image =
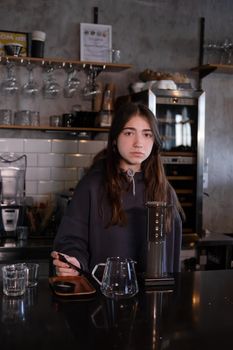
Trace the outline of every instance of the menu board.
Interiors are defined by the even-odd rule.
[[[109,25],[105,25],[85,23],[80,23],[80,61],[105,62],[107,63],[112,61],[112,27]]]

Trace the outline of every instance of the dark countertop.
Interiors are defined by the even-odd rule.
[[[206,350],[233,349],[232,327],[233,321],[233,270],[227,270],[215,271],[188,272],[177,275],[174,289],[169,291],[144,291],[140,286],[140,293],[134,298],[115,302],[102,296],[98,293],[88,299],[67,299],[55,297],[49,287],[47,279],[40,279],[38,286],[34,289],[29,289],[24,297],[12,299],[2,294],[2,288],[0,284],[1,332],[1,348],[9,350],[19,348],[34,350],[68,349],[91,350],[95,349],[108,350],[155,350]]]
[[[221,233],[223,234],[217,233],[208,233],[210,234],[206,234],[206,236],[199,239],[196,243],[196,245],[200,246],[202,245],[206,246],[207,245],[233,245],[233,233],[231,237],[230,235],[232,234],[227,234]]]
[[[3,261],[29,259],[48,259],[52,249],[53,239],[52,237],[41,237],[37,238],[28,238],[27,240],[21,241],[14,239],[0,239],[0,262]]]

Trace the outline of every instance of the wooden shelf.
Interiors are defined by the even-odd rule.
[[[109,132],[109,128],[99,128],[95,127],[91,128],[83,127],[53,127],[45,125],[43,126],[28,126],[10,125],[0,125],[0,129],[22,130],[34,130],[45,131],[64,132]]]
[[[103,70],[107,72],[117,72],[131,68],[132,68],[132,65],[128,64],[120,64],[101,62],[89,62],[69,59],[55,58],[41,58],[25,57],[3,56],[1,57],[0,58],[0,62],[4,64],[8,61],[11,61],[16,63],[20,65],[25,65],[28,63],[32,63],[43,66],[50,65],[51,65],[58,69],[59,68],[65,68],[66,66],[73,65],[73,66],[78,68],[83,69],[87,67],[92,66],[98,67]]]
[[[176,157],[180,156],[185,157],[196,157],[196,153],[192,152],[176,151],[162,151],[161,154],[161,156],[167,156]]]
[[[198,66],[191,69],[192,71],[199,72],[200,76],[200,78],[203,78],[211,73],[220,73],[233,74],[233,65],[214,64],[206,64],[204,65]]]
[[[167,176],[168,180],[177,180],[181,181],[186,180],[190,181],[194,180],[194,176]]]

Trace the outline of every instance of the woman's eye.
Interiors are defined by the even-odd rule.
[[[129,136],[133,134],[133,132],[131,131],[126,131],[125,130],[124,135]]]
[[[143,135],[147,138],[152,138],[153,136],[153,134],[151,133],[146,133]]]

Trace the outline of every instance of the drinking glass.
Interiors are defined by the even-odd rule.
[[[8,296],[20,296],[24,294],[26,289],[26,268],[25,264],[21,263],[16,264],[8,265],[2,267],[3,281],[3,293]]]
[[[87,75],[86,83],[83,89],[83,94],[85,98],[90,99],[95,95],[101,93],[101,91],[99,88],[98,84],[96,83],[96,79],[98,75],[102,69],[101,67],[93,67],[91,64],[89,67],[84,69]]]
[[[27,68],[28,72],[28,80],[23,86],[21,91],[25,98],[26,97],[34,97],[38,95],[40,90],[39,84],[35,81],[33,74],[34,65],[29,62],[26,68]]]
[[[54,99],[58,97],[60,93],[61,89],[60,85],[59,85],[54,76],[54,69],[53,67],[49,67],[46,72],[46,77],[44,80],[43,91],[43,95],[45,99]]]
[[[6,76],[2,82],[0,87],[1,93],[5,96],[11,96],[15,95],[18,91],[19,90],[19,86],[18,82],[16,78],[15,71],[15,66],[13,62],[6,61]]]
[[[0,112],[0,124],[3,125],[11,125],[12,123],[12,111],[9,109],[1,109]]]
[[[63,89],[63,94],[65,98],[71,98],[75,96],[77,94],[80,83],[80,81],[77,76],[77,70],[73,68],[72,64],[69,64],[71,65],[67,68],[66,69],[67,79],[66,77],[65,83]]]
[[[222,52],[220,60],[221,65],[222,64],[231,64],[232,54],[233,43],[232,43],[231,39],[227,38],[226,38],[222,44],[221,46]]]

